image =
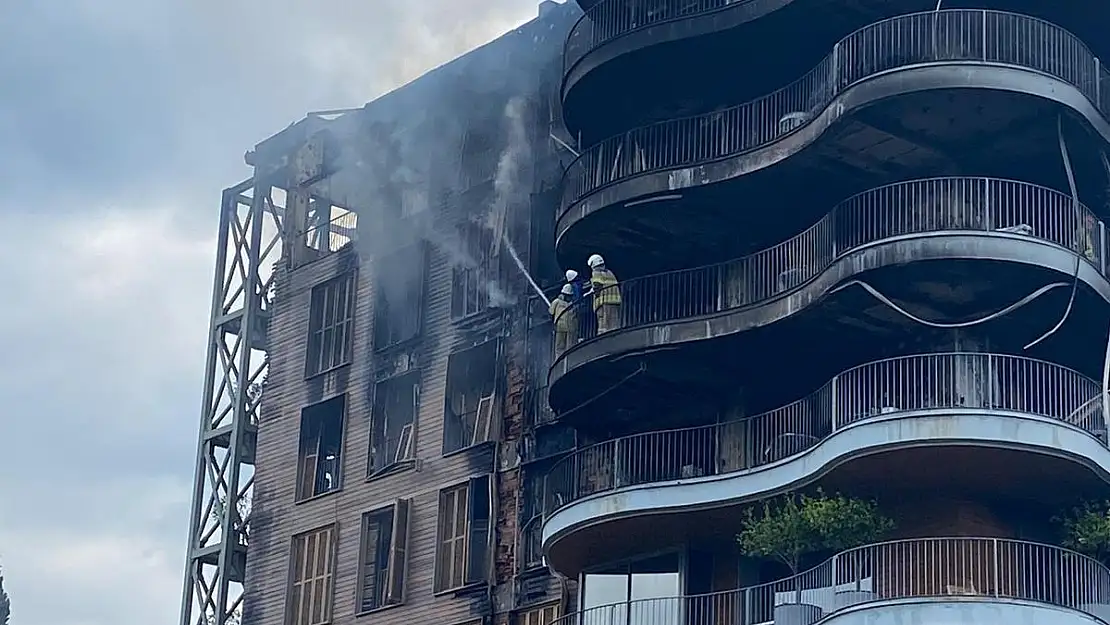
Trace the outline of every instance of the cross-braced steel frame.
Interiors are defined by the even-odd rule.
[[[272,265],[281,255],[283,208],[274,206],[270,184],[265,184],[256,176],[224,191],[222,202],[201,417],[180,621],[181,625],[225,625],[238,622],[241,615],[260,402],[267,369],[267,330],[272,294]]]

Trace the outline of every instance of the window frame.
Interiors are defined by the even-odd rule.
[[[312,287],[309,297],[309,314],[306,338],[304,376],[306,380],[349,365],[353,362],[353,338],[357,308],[357,272],[352,270],[326,280]],[[347,293],[341,319],[337,294],[329,300],[329,292],[334,289],[336,293]],[[323,308],[332,308],[333,320],[328,324],[328,311]],[[329,348],[331,352],[329,361],[324,363],[324,355]],[[343,333],[341,343],[337,340],[336,335],[341,329]],[[332,338],[328,343],[327,336],[330,331]],[[339,353],[335,353],[338,347]]]
[[[494,529],[492,522],[496,512],[496,506],[493,476],[489,474],[471,478],[465,482],[440,490],[437,505],[437,523],[435,561],[433,575],[433,594],[440,595],[490,583],[491,575]],[[448,512],[453,519],[451,525],[454,537],[446,539],[448,516]],[[477,507],[483,489],[486,495],[485,510]],[[444,508],[448,497],[453,495],[456,499],[449,511]],[[461,536],[455,526],[461,517],[465,522]],[[474,548],[480,537],[482,550],[477,552]],[[459,575],[459,579],[444,578],[447,573]],[[459,564],[460,551],[462,560],[460,571],[455,571]],[[448,549],[453,552],[450,559],[446,558]],[[450,547],[444,543],[447,539],[453,541]],[[461,550],[453,542],[462,542]],[[475,514],[485,514],[485,519],[479,518]],[[460,511],[460,500],[463,507]]]
[[[334,619],[335,574],[337,569],[338,523],[332,523],[295,534],[291,538],[289,555],[288,580],[286,591],[286,607],[283,622],[287,625],[329,625]],[[326,533],[328,543],[322,575],[297,580],[298,563],[304,571],[308,562],[305,558],[309,537],[316,537],[315,545],[319,544],[320,535]],[[305,621],[300,619],[304,604],[300,599],[304,597],[303,590],[308,583],[324,582],[325,592],[321,597],[324,613],[320,620],[312,620],[311,609],[316,606],[310,603],[309,619]],[[318,563],[319,551],[315,551],[313,559]]]
[[[579,574],[577,581],[576,604],[580,610],[589,610],[585,606],[587,588],[586,579],[588,575],[616,567],[631,569],[635,564],[660,558],[674,556],[677,560],[678,590],[677,596],[685,596],[688,582],[688,553],[686,547],[681,544],[673,544],[630,556],[611,560],[593,565],[582,570]],[[631,594],[634,574],[630,570],[622,575],[627,576],[626,591],[626,598],[621,601],[602,604],[608,606],[625,605],[626,614],[631,614],[629,607],[640,599],[631,599]]]
[[[454,322],[464,322],[483,315],[494,309],[489,291],[489,283],[497,278],[499,263],[491,248],[493,244],[492,233],[480,223],[471,219],[466,219],[456,225],[455,232],[464,254],[475,261],[475,267],[456,262],[451,263],[450,319]],[[460,286],[460,277],[466,277],[465,286]],[[474,305],[471,310],[471,295],[473,295]]]
[[[476,345],[453,352],[448,356],[443,411],[443,429],[441,445],[441,456],[448,456],[499,440],[499,426],[503,410],[499,374],[502,368],[500,360],[502,345],[498,339],[491,339]],[[477,397],[474,410],[456,414],[454,410],[455,399],[458,395]],[[488,369],[489,379],[469,378],[472,371],[484,371]],[[477,389],[467,382],[482,381]],[[488,383],[489,392],[483,392]]]
[[[312,404],[301,409],[298,433],[296,482],[294,499],[296,503],[317,499],[342,490],[344,473],[343,469],[347,419],[348,403],[346,394],[340,394],[320,402]],[[337,431],[338,435],[334,464],[335,468],[335,485],[331,488],[317,493],[316,486],[319,479],[318,473],[322,465],[320,459],[324,437],[324,432],[328,427],[323,415],[316,435],[316,446],[313,463],[312,493],[305,493],[307,474],[306,470],[307,460],[305,431],[306,427],[306,419],[313,417],[312,411],[325,409],[326,405],[339,402]]]
[[[370,423],[367,447],[366,479],[372,479],[412,465],[416,460],[416,435],[421,397],[422,378],[420,369],[412,369],[375,382],[373,400],[370,412]],[[383,434],[388,430],[389,418],[387,407],[381,403],[387,401],[387,392],[390,384],[403,384],[403,380],[410,376],[414,379],[411,385],[412,399],[410,418],[408,424],[403,424],[398,436],[398,445],[386,454],[386,458],[393,458],[379,466],[374,463],[378,451],[376,446],[379,429]],[[402,458],[400,452],[404,447],[408,450]]]
[[[513,620],[513,625],[555,625],[561,616],[561,602],[557,600],[522,609],[517,612]],[[549,617],[545,619],[543,614],[549,610],[553,610],[553,614]]]
[[[375,263],[375,276],[374,303],[372,315],[373,351],[377,353],[401,346],[421,338],[424,333],[424,314],[428,276],[429,260],[429,249],[423,240],[408,244],[383,255]],[[395,339],[382,340],[382,327],[389,327],[391,336],[396,328],[389,324],[389,315],[383,320],[380,314],[383,309],[384,292],[377,285],[381,283],[380,276],[384,266],[391,260],[403,262],[414,259],[419,265],[419,284],[411,291],[405,290],[405,296],[415,295],[415,311],[405,311],[405,314],[415,313],[416,319],[414,331],[410,335]]]
[[[408,585],[408,567],[411,533],[412,499],[399,497],[393,504],[368,511],[362,515],[360,529],[358,567],[358,582],[356,588],[356,614],[368,614],[404,604]],[[374,581],[375,603],[368,607],[366,599],[368,571],[368,540],[372,522],[379,523],[374,550],[375,559]],[[383,535],[381,521],[387,514],[389,521],[389,533]],[[379,566],[383,545],[385,549],[385,571]]]

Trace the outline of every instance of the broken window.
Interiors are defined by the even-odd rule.
[[[519,614],[516,620],[516,625],[553,625],[559,617],[559,602],[555,602],[532,608]]]
[[[490,522],[492,511],[491,483],[490,475],[472,479],[467,483],[440,492],[439,508],[438,551],[436,561],[435,588],[437,592],[460,588],[472,584],[487,582],[489,578]]]
[[[496,389],[496,379],[498,342],[491,340],[472,348],[451,354],[448,360],[444,425],[443,453],[448,453],[493,440],[495,419],[498,415]]]
[[[305,499],[325,494],[340,488],[341,452],[345,405],[345,398],[341,396],[303,409],[301,415],[297,499]]]
[[[332,617],[333,576],[336,529],[333,525],[294,536],[291,558],[290,588],[288,595],[288,615],[287,622],[291,625],[323,625],[330,622]]]
[[[542,525],[544,482],[545,473],[537,470],[525,470],[521,496],[522,502],[522,517],[525,521],[521,535],[521,542],[522,554],[521,563],[526,570],[543,566],[542,541]]]
[[[355,277],[352,272],[320,284],[312,289],[311,295],[308,344],[307,345],[306,376],[313,376],[350,363],[353,323],[355,308]]]
[[[419,399],[419,387],[420,375],[417,370],[381,381],[376,385],[372,410],[368,475],[373,475],[387,470],[401,463],[414,459],[414,422]]]
[[[361,536],[360,558],[361,582],[359,588],[358,606],[361,613],[403,603],[404,598],[409,522],[410,499],[399,499],[390,507],[371,512],[363,515]]]
[[[502,119],[496,118],[491,120],[478,120],[467,129],[461,142],[460,169],[460,188],[465,190],[492,180],[496,177],[501,154]]]
[[[309,262],[336,252],[352,244],[357,239],[357,214],[321,198],[311,198],[306,216],[304,241],[306,249],[304,261]]]
[[[448,250],[448,259],[452,266],[452,285],[451,314],[453,319],[459,319],[485,311],[491,306],[491,296],[494,304],[505,297],[494,279],[495,277],[492,249],[492,232],[479,223],[468,221],[458,226],[458,240],[460,244],[456,249]]]
[[[378,350],[410,340],[420,334],[422,323],[422,305],[426,267],[426,249],[423,244],[415,244],[382,257],[375,265],[374,347]]]

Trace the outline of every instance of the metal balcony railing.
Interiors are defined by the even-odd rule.
[[[895,237],[933,232],[970,231],[983,232],[998,231],[1038,238],[1077,252],[1106,274],[1106,237],[1104,224],[1085,206],[1076,207],[1070,195],[1029,183],[991,178],[946,177],[896,183],[861,193],[842,202],[811,228],[777,245],[742,258],[702,267],[655,274],[623,281],[613,289],[619,289],[621,301],[615,324],[608,331],[715,314],[763,303],[799,288],[844,256],[861,247]],[[554,327],[568,332],[566,338],[556,335],[555,356],[579,343],[596,337],[599,331],[593,308],[593,294],[573,303],[555,321]]]
[[[806,451],[834,433],[860,421],[931,411],[983,409],[1023,413],[1061,421],[1091,434],[1106,444],[1106,433],[1098,383],[1067,367],[1024,357],[975,353],[946,353],[898,357],[865,364],[843,372],[809,396],[764,413],[726,423],[632,435],[581,448],[554,464],[545,478],[544,495],[545,516],[583,497],[630,486],[738,472],[777,462]]]
[[[729,8],[752,4],[759,0],[639,0],[632,2],[625,0],[602,0],[586,11],[569,32],[564,49],[564,73],[589,53],[608,42],[636,30]]]
[[[1060,27],[1036,18],[991,10],[952,9],[911,14],[883,20],[852,33],[835,45],[831,54],[805,76],[778,90],[741,105],[700,115],[655,123],[607,139],[587,149],[566,169],[562,202],[563,213],[590,193],[622,180],[656,171],[692,166],[738,155],[768,145],[807,124],[842,91],[869,77],[899,68],[920,64],[962,62],[1022,67],[1053,76],[1078,88],[1105,116],[1110,114],[1110,90],[1104,80],[1108,73],[1081,40]],[[668,0],[669,5],[680,6],[679,0]]]
[[[357,213],[336,207],[331,208],[338,213],[325,222],[322,215],[311,215],[301,240],[302,246],[299,250],[294,261],[294,266],[298,267],[337,252],[357,240]]]
[[[583,610],[558,619],[549,625],[768,625],[783,622],[798,625],[809,625],[840,610],[868,603],[901,599],[958,597],[963,601],[971,598],[1021,600],[1074,609],[1104,619],[1110,614],[1110,569],[1092,558],[1056,546],[999,538],[954,537],[915,539],[874,544],[842,552],[812,569],[779,581],[732,591],[709,594],[636,600]]]

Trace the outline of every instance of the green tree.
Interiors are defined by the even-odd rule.
[[[1110,560],[1110,502],[1087,502],[1054,519],[1062,525],[1064,531],[1063,546],[1092,557],[1104,563]]]
[[[11,610],[11,604],[10,599],[3,587],[3,577],[2,570],[0,570],[0,625],[9,625]]]
[[[802,557],[810,553],[829,550],[845,550],[878,540],[893,528],[893,521],[881,514],[876,503],[837,495],[828,496],[819,490],[814,496],[792,493],[747,509],[742,520],[742,528],[736,538],[742,552],[748,556],[774,558],[786,564],[794,575],[798,574]]]

